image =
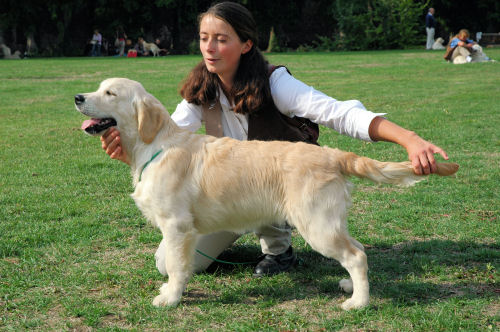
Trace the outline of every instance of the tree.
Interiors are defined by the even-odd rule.
[[[303,44],[311,48],[356,50],[371,49],[401,48],[421,44],[425,36],[424,19],[428,6],[436,8],[436,16],[441,25],[437,33],[446,36],[463,28],[469,29],[473,34],[477,31],[488,32],[500,32],[500,2],[494,0],[297,0],[238,0],[252,12],[259,29],[259,48],[267,49],[271,28],[274,27],[276,48],[281,50],[296,49]],[[133,42],[141,35],[147,39],[157,38],[159,33],[167,28],[173,37],[171,53],[186,53],[190,45],[195,45],[198,38],[197,27],[197,16],[211,5],[214,0],[48,0],[25,0],[21,3],[14,0],[3,0],[0,15],[0,37],[11,49],[24,51],[27,38],[33,36],[42,56],[80,56],[85,54],[86,47],[94,29],[98,27],[104,38],[113,43],[116,29],[122,26]]]
[[[420,14],[427,3],[423,4],[410,0],[380,0],[376,1],[370,0],[337,0],[334,15],[338,22],[338,39],[337,43],[340,49],[377,49],[404,48],[421,43],[422,37],[420,30]]]

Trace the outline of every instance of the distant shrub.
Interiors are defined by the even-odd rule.
[[[423,37],[421,24],[422,14],[428,3],[421,3],[414,0],[379,0],[375,1],[363,0],[337,0],[334,7],[333,16],[338,23],[338,32],[336,38],[336,44],[338,49],[352,50],[367,49],[378,49],[405,48],[422,43]]]
[[[199,54],[201,53],[199,47],[199,41],[197,39],[193,39],[188,45],[188,53],[191,54]]]

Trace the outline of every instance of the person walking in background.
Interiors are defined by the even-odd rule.
[[[426,16],[426,24],[425,22],[426,27],[427,39],[426,48],[427,50],[431,50],[434,43],[435,27],[436,23],[434,18],[434,14],[435,12],[434,8],[429,8],[429,10]]]
[[[95,29],[94,32],[91,42],[92,45],[91,56],[99,56],[101,55],[102,35],[100,34],[98,29]]]

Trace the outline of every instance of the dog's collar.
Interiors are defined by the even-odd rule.
[[[147,166],[164,150],[161,149],[153,155],[150,160],[146,162],[142,168],[139,178],[139,183],[141,180],[142,174]]]

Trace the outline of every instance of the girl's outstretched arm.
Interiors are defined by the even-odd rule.
[[[439,153],[443,158],[447,160],[449,159],[447,153],[441,148],[423,139],[414,132],[405,129],[381,117],[375,117],[371,123],[369,129],[369,133],[372,140],[377,141],[387,141],[396,143],[402,146],[407,150],[408,156],[413,166],[415,174],[422,175],[436,172],[436,162],[433,154]]]

